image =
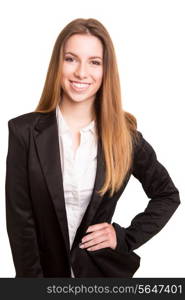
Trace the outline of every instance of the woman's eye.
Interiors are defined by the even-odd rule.
[[[73,58],[71,57],[66,57],[65,60],[66,61],[72,62],[73,60]]]
[[[95,65],[99,65],[102,64],[98,61],[93,61],[91,62]]]

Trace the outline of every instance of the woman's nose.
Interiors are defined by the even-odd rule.
[[[85,64],[81,63],[80,63],[76,69],[75,71],[75,75],[80,78],[82,78],[87,77],[88,73],[87,66]]]

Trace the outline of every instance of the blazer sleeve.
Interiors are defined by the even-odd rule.
[[[116,230],[117,238],[117,251],[127,251],[129,252],[141,246],[159,232],[165,225],[171,217],[179,205],[180,204],[179,191],[175,186],[167,170],[157,159],[156,153],[153,148],[144,138],[141,132],[138,131],[139,137],[139,141],[136,147],[135,147],[132,171],[133,176],[139,180],[147,196],[150,200],[144,211],[138,214],[133,218],[129,227],[125,228],[116,223],[112,224]]]
[[[34,220],[31,204],[27,171],[27,156],[26,145],[23,138],[18,134],[13,120],[9,120],[8,124],[9,132],[8,152],[6,162],[6,178],[5,182],[6,202],[6,223],[9,240],[16,272],[16,277],[44,277],[40,261],[37,239]]]

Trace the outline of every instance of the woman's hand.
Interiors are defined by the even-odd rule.
[[[79,245],[80,248],[87,248],[87,250],[91,251],[100,249],[108,247],[115,249],[117,245],[117,241],[116,234],[114,227],[110,224],[106,222],[102,223],[101,223],[89,226],[86,232],[91,232],[82,238],[81,242]]]

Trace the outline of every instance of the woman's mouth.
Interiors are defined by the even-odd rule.
[[[85,91],[89,88],[90,84],[91,83],[83,83],[72,81],[70,81],[70,85],[72,88],[74,90],[78,92]]]

